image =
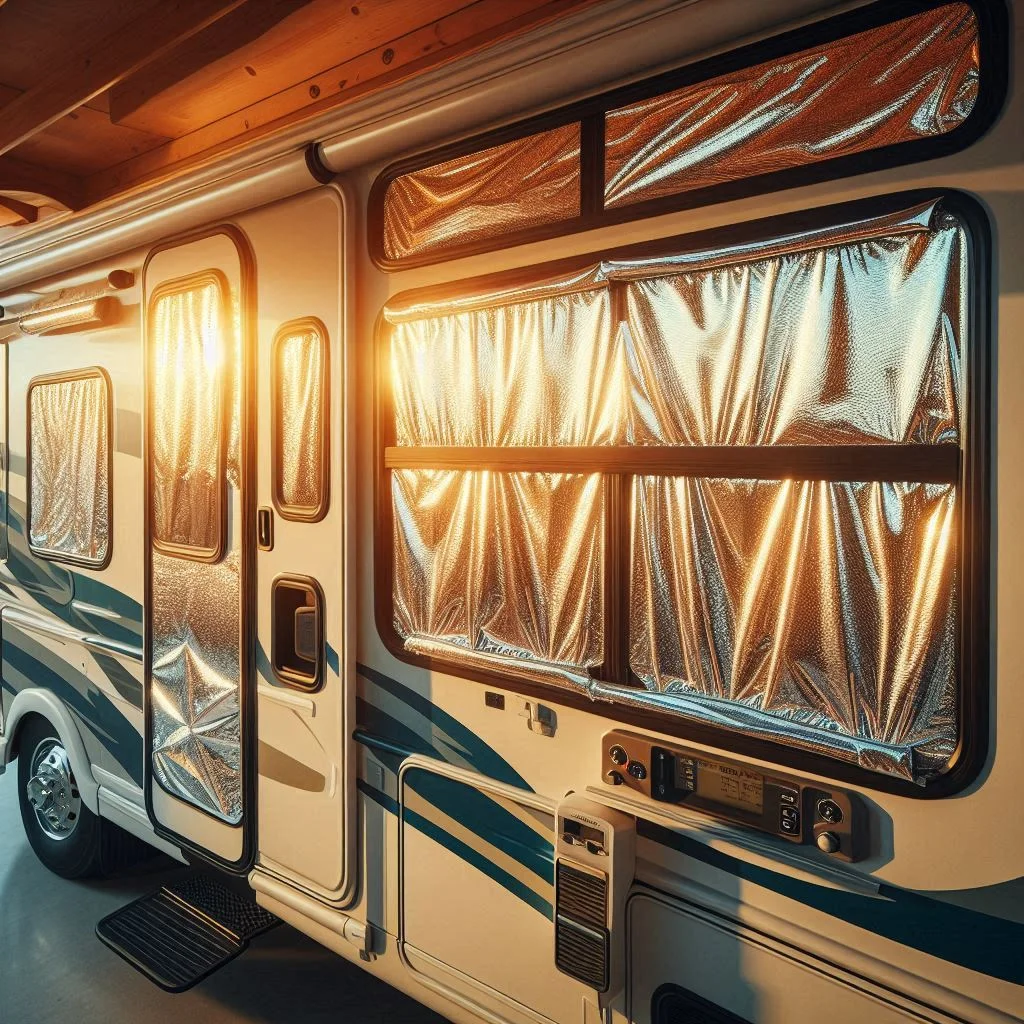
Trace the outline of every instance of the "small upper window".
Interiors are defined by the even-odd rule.
[[[28,419],[29,483],[28,490],[30,551],[39,556],[91,567],[104,567],[111,555],[110,502],[111,478],[110,433],[110,381],[104,372],[97,367],[73,373],[36,378],[29,384]]]
[[[318,320],[308,318],[287,323],[278,331],[274,344],[272,398],[274,500],[280,514],[287,519],[315,522],[323,518],[327,510],[328,414],[327,335],[324,325]]]

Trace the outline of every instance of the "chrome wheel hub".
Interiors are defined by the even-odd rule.
[[[73,834],[81,815],[81,799],[70,765],[67,753],[58,740],[48,737],[38,745],[32,756],[30,767],[30,777],[26,787],[28,802],[32,807],[42,831],[51,839],[62,840]]]

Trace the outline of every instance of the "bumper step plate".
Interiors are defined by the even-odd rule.
[[[246,949],[251,939],[280,923],[279,919],[248,899],[211,878],[196,875],[138,899],[100,921],[95,930],[98,938],[160,987],[170,992],[181,992],[190,988],[233,959]]]

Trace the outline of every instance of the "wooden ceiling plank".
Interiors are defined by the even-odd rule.
[[[359,0],[355,3],[332,0],[313,0],[301,5],[292,0],[251,0],[238,16],[228,16],[193,39],[182,57],[172,52],[122,81],[110,91],[112,120],[165,136],[179,137],[276,94],[334,66],[469,5],[472,0],[380,0]],[[249,17],[251,7],[265,28],[256,39],[252,34],[238,38],[234,21]]]
[[[70,55],[62,64],[4,107],[0,125],[0,156],[152,60],[160,56],[240,5],[246,0],[166,0],[157,9],[120,26],[94,47]]]
[[[167,177],[194,163],[224,153],[284,127],[407,79],[425,70],[480,49],[591,4],[598,0],[477,0],[473,4],[311,78],[291,88],[120,165],[86,178],[86,193],[91,203],[142,183]]]
[[[16,200],[8,196],[0,195],[0,214],[3,218],[1,223],[5,226],[32,224],[38,219],[39,210],[36,206]]]
[[[47,197],[72,210],[82,209],[84,203],[82,179],[58,170],[29,163],[9,155],[0,157],[0,191],[13,191],[26,192]]]

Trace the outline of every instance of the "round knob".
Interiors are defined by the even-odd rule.
[[[818,801],[816,808],[818,816],[823,820],[831,824],[838,824],[842,822],[844,816],[841,808],[833,799],[825,798]]]
[[[626,764],[628,760],[628,756],[627,753],[623,747],[619,745],[615,745],[609,750],[609,755],[614,764],[622,766]]]
[[[617,786],[623,784],[624,780],[621,774],[618,771],[612,770],[607,772],[605,777],[607,782],[613,786]]]
[[[824,831],[817,836],[816,843],[819,849],[827,854],[834,854],[840,849],[840,839],[834,832],[828,831]]]

